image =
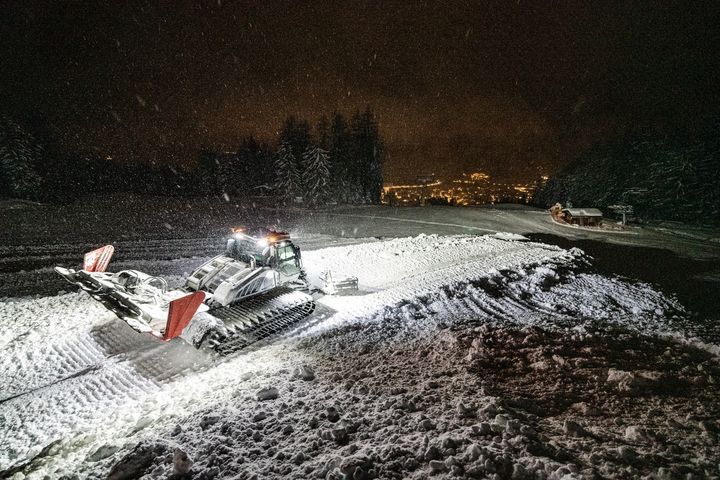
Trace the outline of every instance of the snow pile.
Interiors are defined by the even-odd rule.
[[[365,322],[379,310],[383,315],[404,316],[402,324],[429,315],[436,315],[450,319],[481,317],[519,325],[536,324],[572,327],[591,320],[621,324],[640,330],[668,330],[667,319],[683,312],[682,306],[645,284],[635,283],[577,271],[588,261],[579,249],[566,250],[540,243],[507,241],[490,236],[459,236],[443,237],[422,235],[417,237],[313,251],[306,255],[310,276],[316,275],[324,266],[329,265],[335,276],[358,275],[361,289],[372,292],[361,296],[321,298],[320,303],[336,312],[328,319],[307,331],[312,334],[337,327],[345,322]]]
[[[414,280],[420,275],[425,280],[441,277],[447,280],[454,277],[447,272],[456,273],[461,280],[466,276],[457,272],[482,274],[492,268],[500,268],[532,263],[568,254],[558,247],[537,243],[518,244],[487,236],[443,236],[423,234],[415,237],[399,238],[386,241],[321,249],[305,253],[303,258],[310,277],[315,278],[324,268],[330,268],[337,277],[358,275],[361,287],[370,290],[384,289],[408,281],[419,282],[424,280]]]
[[[503,240],[514,241],[527,241],[528,239],[527,237],[515,233],[505,232],[498,232],[491,237],[496,238]]]

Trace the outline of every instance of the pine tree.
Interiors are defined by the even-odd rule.
[[[214,150],[207,147],[202,147],[200,154],[196,175],[197,177],[197,185],[194,187],[197,192],[204,195],[209,195],[217,192],[219,164],[218,153]]]
[[[293,116],[289,116],[285,121],[280,132],[280,143],[287,143],[291,149],[293,155],[298,163],[298,167],[304,153],[310,145],[310,126],[306,120],[298,120]]]
[[[374,143],[371,157],[369,163],[368,188],[368,198],[371,204],[379,204],[381,200],[383,185],[383,173],[382,171],[385,152],[384,144],[376,129],[375,132]]]
[[[297,195],[301,193],[301,181],[297,166],[297,162],[290,146],[287,142],[282,142],[276,154],[274,163],[276,176],[275,187],[278,197],[286,203],[291,203]]]
[[[330,133],[330,125],[327,117],[324,114],[319,120],[316,128],[316,132],[317,146],[327,151],[330,147],[331,134]]]
[[[327,152],[319,147],[309,147],[303,155],[303,182],[305,193],[304,197],[307,203],[312,206],[322,205],[328,201],[330,192],[330,159]]]
[[[274,182],[275,176],[273,165],[273,156],[269,147],[267,144],[258,142],[254,137],[250,136],[245,138],[241,143],[237,153],[238,157],[238,174],[240,180],[238,190],[241,194],[252,195],[259,195],[264,193]]]
[[[364,159],[368,140],[368,136],[362,116],[359,110],[353,113],[350,123],[351,142],[348,162],[347,166],[348,174],[352,187],[350,194],[350,201],[353,203],[363,203],[365,199],[364,178],[363,180],[364,166]]]
[[[335,113],[332,120],[329,143],[331,161],[331,189],[333,197],[343,203],[349,203],[352,201],[353,191],[356,185],[355,180],[350,174],[350,151],[352,143],[352,139],[345,119],[341,113]]]
[[[352,137],[351,161],[349,167],[350,174],[358,188],[359,201],[369,203],[379,203],[381,195],[383,181],[382,172],[382,166],[384,158],[384,149],[377,123],[372,112],[368,107],[363,113],[357,112],[353,115],[351,127]]]
[[[0,192],[16,198],[35,199],[39,197],[41,192],[41,178],[37,173],[35,167],[42,155],[42,149],[31,134],[23,130],[18,124],[3,116],[0,120]]]
[[[217,174],[217,182],[216,186],[218,193],[224,196],[234,196],[238,194],[237,186],[242,183],[243,178],[240,174],[238,165],[239,163],[238,155],[233,152],[221,152],[217,154],[218,165]]]

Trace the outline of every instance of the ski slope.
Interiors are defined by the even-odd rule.
[[[5,299],[0,305],[2,324],[0,371],[0,472],[31,460],[51,444],[53,461],[37,460],[39,466],[30,468],[38,477],[66,472],[102,470],[102,466],[86,460],[104,446],[119,449],[117,438],[130,439],[167,426],[171,419],[229,400],[244,371],[258,368],[281,369],[290,367],[271,361],[278,349],[293,348],[299,339],[317,337],[354,324],[361,324],[388,317],[397,318],[397,327],[411,332],[430,315],[452,318],[482,318],[516,324],[573,325],[586,318],[657,326],[667,313],[682,308],[648,287],[592,275],[576,275],[571,272],[582,259],[582,253],[543,244],[514,240],[519,236],[451,236],[421,235],[413,237],[371,241],[305,251],[303,258],[312,279],[328,268],[337,276],[353,275],[359,278],[361,295],[320,298],[320,311],[305,324],[267,346],[221,362],[178,341],[163,344],[137,334],[83,293],[67,293],[50,297]],[[150,252],[144,263],[165,262],[167,248],[157,261]],[[184,259],[189,266],[195,259]]]
[[[510,328],[537,328],[560,332],[581,330],[593,325],[667,334],[683,313],[682,306],[647,285],[594,274],[583,266],[588,262],[582,252],[528,241],[516,234],[419,235],[394,239],[332,237],[305,227],[296,235],[310,279],[317,279],[324,270],[331,269],[335,277],[358,276],[361,290],[358,295],[320,297],[318,311],[306,322],[235,357],[220,360],[177,341],[164,344],[136,333],[82,292],[32,297],[9,297],[0,302],[0,426],[0,472],[10,473],[16,470],[31,478],[55,477],[72,473],[91,478],[104,478],[113,465],[147,439],[165,438],[181,424],[201,430],[182,441],[192,448],[214,448],[227,440],[203,436],[201,424],[208,415],[244,423],[248,414],[257,410],[256,390],[281,384],[280,393],[287,399],[296,399],[286,378],[302,363],[314,364],[329,356],[341,365],[365,351],[386,347],[389,351],[405,345],[419,345],[441,341],[443,326],[497,324]],[[222,247],[199,236],[175,241],[121,242],[115,245],[119,258],[110,269],[137,268],[166,276],[174,284],[182,282],[182,276]],[[48,260],[69,257],[79,244],[29,247],[25,253],[36,268],[20,272],[8,267],[4,278],[28,283],[42,282]],[[332,382],[303,392],[314,403],[341,401]],[[278,468],[274,460],[264,459],[245,467],[234,465],[248,475]],[[159,457],[151,463],[160,477],[169,475],[167,462]],[[331,453],[318,451],[314,466],[333,460]],[[14,247],[5,264],[22,261],[18,247]],[[308,465],[291,470],[297,478],[306,478]],[[282,435],[273,442],[302,442],[304,437],[289,440]],[[58,290],[57,283],[49,282],[46,293]],[[302,423],[309,420],[301,415],[297,420]],[[418,479],[429,473],[421,469]]]

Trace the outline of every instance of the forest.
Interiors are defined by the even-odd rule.
[[[289,116],[280,128],[278,138],[271,142],[261,141],[252,136],[244,137],[236,148],[226,149],[211,145],[202,147],[194,164],[184,167],[112,160],[97,152],[72,153],[58,153],[58,149],[40,140],[28,129],[6,116],[0,116],[0,197],[6,197],[53,202],[68,202],[85,195],[124,192],[134,192],[170,196],[217,196],[227,199],[239,197],[270,197],[289,204],[317,207],[331,203],[379,203],[383,184],[383,165],[385,150],[375,115],[369,107],[362,111],[355,111],[348,120],[342,113],[336,112],[329,117],[322,116],[313,129],[307,120]]]
[[[570,166],[540,185],[534,195],[534,205],[546,208],[558,202],[566,206],[601,208],[606,216],[613,216],[610,206],[623,205],[633,207],[635,222],[676,221],[692,224],[720,225],[720,120],[694,133],[670,135],[640,129],[608,142],[595,144],[576,159]]]

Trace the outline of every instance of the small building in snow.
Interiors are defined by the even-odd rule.
[[[562,210],[562,217],[567,223],[582,226],[599,226],[602,222],[603,214],[599,209],[593,208],[566,208]]]

